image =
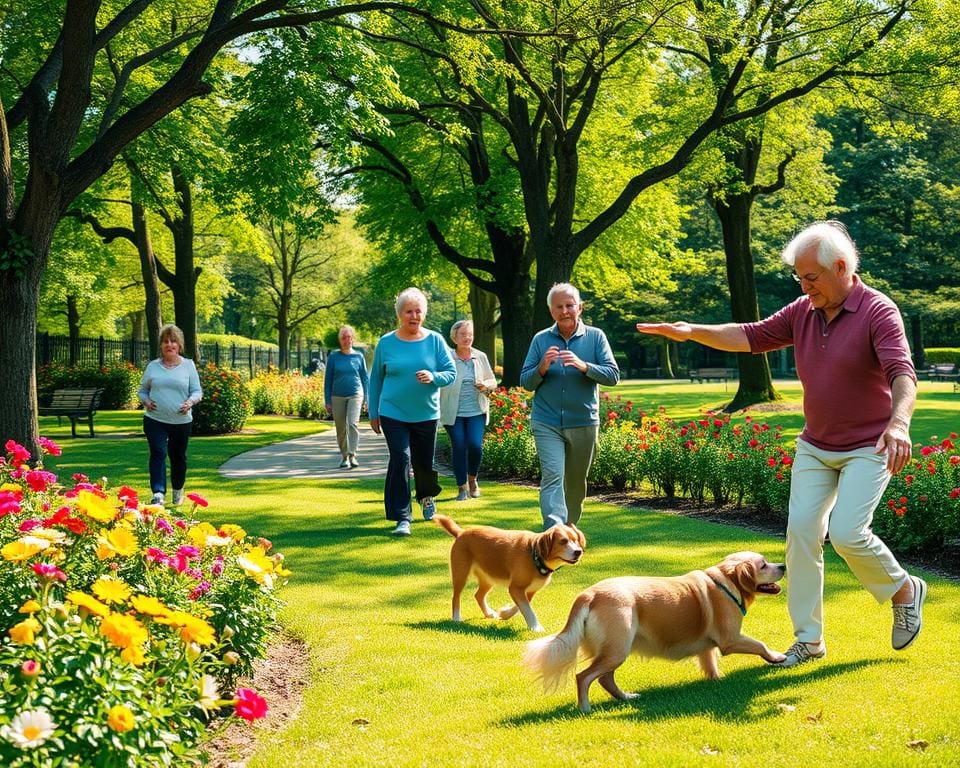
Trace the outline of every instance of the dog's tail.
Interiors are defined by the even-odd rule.
[[[459,537],[463,530],[454,520],[447,516],[440,514],[435,514],[433,520],[438,524],[452,536],[455,538]]]
[[[559,633],[528,642],[523,657],[523,664],[536,678],[542,679],[545,693],[552,693],[562,685],[577,663],[578,651],[585,632],[585,628],[590,609],[591,595],[582,594],[577,597],[572,607],[565,626]]]

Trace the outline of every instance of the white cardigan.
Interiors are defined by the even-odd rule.
[[[456,420],[462,379],[458,377],[453,383],[440,389],[440,421],[442,425],[447,426],[453,425]],[[491,389],[497,386],[496,378],[485,353],[477,349],[472,350],[472,359],[474,366],[475,381]],[[489,422],[489,400],[484,394],[479,399],[481,408],[487,422]]]

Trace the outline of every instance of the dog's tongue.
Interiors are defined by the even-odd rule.
[[[757,590],[759,592],[774,595],[781,593],[781,588],[779,584],[773,583],[768,584],[764,584],[758,585]]]

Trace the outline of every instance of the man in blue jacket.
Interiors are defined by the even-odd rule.
[[[554,325],[534,335],[519,378],[523,387],[534,392],[531,425],[541,467],[540,506],[545,530],[557,524],[575,524],[580,520],[587,484],[587,477],[593,460],[599,429],[599,383],[611,387],[619,382],[620,372],[604,332],[579,321],[583,308],[578,289],[569,283],[557,283],[550,289],[547,299]]]

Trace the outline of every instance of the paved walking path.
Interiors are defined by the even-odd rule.
[[[360,437],[357,456],[359,466],[352,469],[339,469],[341,458],[337,442],[335,429],[263,447],[232,457],[219,468],[220,474],[231,479],[258,478],[318,478],[322,479],[365,478],[384,478],[388,461],[388,454],[386,442],[382,435],[376,435],[365,421],[360,426]]]

